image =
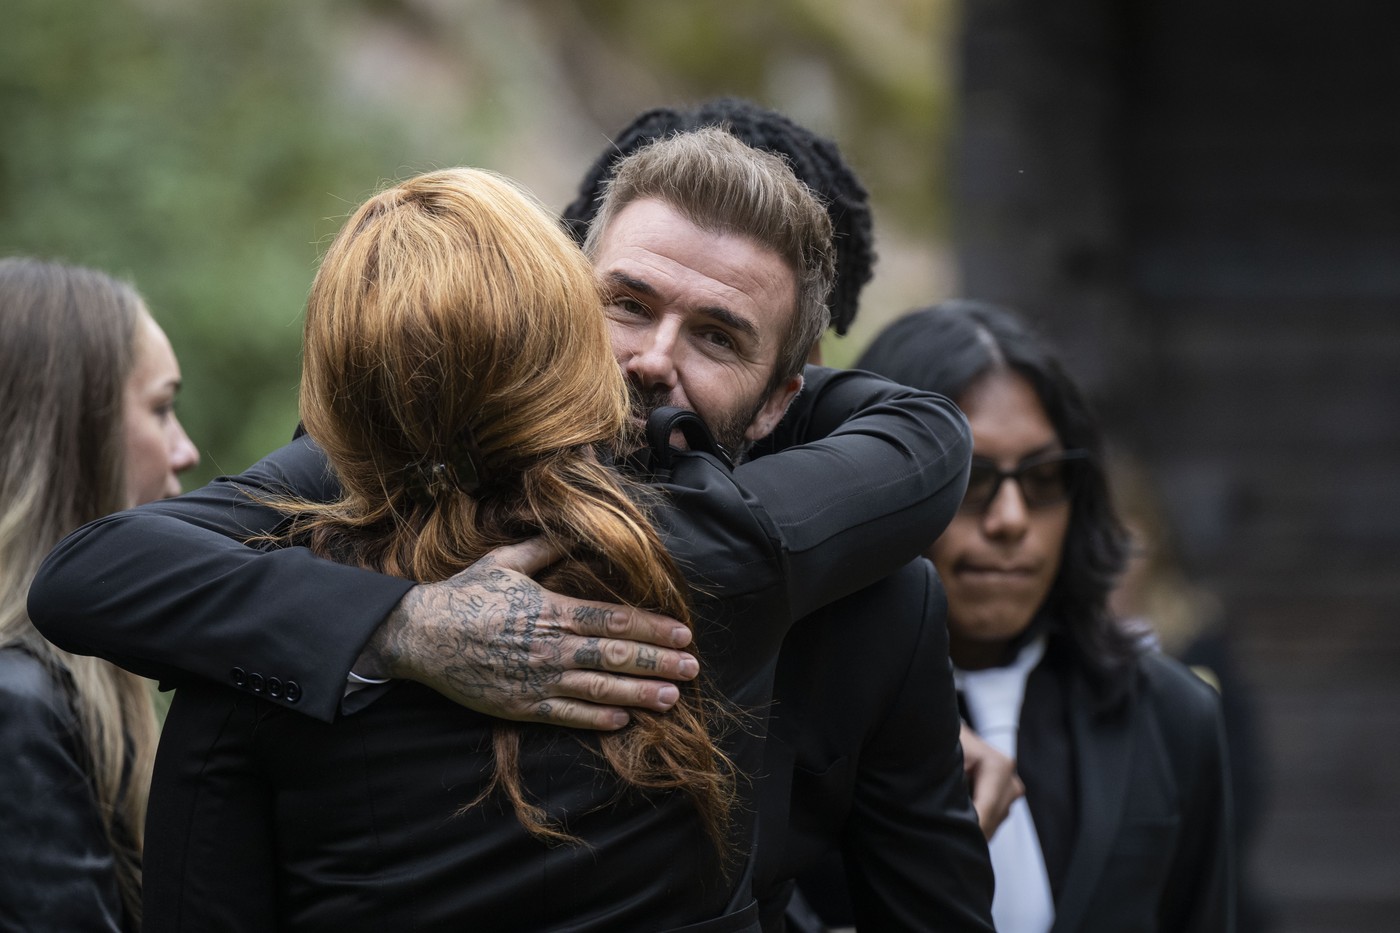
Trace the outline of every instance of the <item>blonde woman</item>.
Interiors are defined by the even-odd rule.
[[[52,646],[33,629],[26,611],[26,590],[42,558],[63,536],[82,524],[119,509],[180,492],[177,475],[199,459],[172,409],[181,374],[169,343],[132,287],[95,270],[29,259],[0,259],[0,582],[0,830],[0,928],[29,930],[136,930],[139,926],[143,821],[157,731],[147,682],[100,659],[71,655]]]

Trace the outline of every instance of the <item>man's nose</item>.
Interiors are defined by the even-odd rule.
[[[679,331],[676,324],[663,319],[637,335],[629,357],[624,364],[625,372],[647,389],[659,388],[672,389],[678,382],[678,369],[676,359]]]

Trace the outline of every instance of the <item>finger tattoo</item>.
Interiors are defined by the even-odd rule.
[[[574,660],[579,667],[597,669],[602,667],[603,658],[598,638],[588,638],[583,645],[575,651]]]
[[[606,634],[608,624],[611,620],[612,610],[593,606],[580,606],[574,608],[573,613],[574,620],[579,624],[580,630],[584,632],[593,631]]]

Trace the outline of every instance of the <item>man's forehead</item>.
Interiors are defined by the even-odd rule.
[[[663,300],[667,297],[662,289],[653,286],[652,281],[645,278],[640,278],[616,268],[611,268],[600,273],[606,289],[610,293],[626,292],[641,298]],[[753,321],[736,313],[724,304],[694,306],[692,311],[712,318],[732,329],[746,333],[755,338],[759,336],[757,326]]]
[[[697,310],[754,316],[760,325],[785,328],[795,310],[796,274],[776,251],[741,234],[702,228],[670,205],[658,199],[642,199],[630,203],[614,215],[597,240],[593,259],[606,287],[615,290],[620,288],[666,301],[684,300]]]

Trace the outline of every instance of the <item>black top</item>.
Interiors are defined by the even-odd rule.
[[[135,922],[125,914],[119,893],[113,853],[102,824],[99,807],[78,720],[65,680],[23,647],[12,645],[0,649],[0,789],[0,930],[28,933],[66,933],[70,931],[135,931]]]

